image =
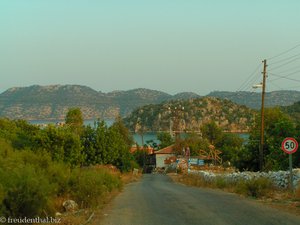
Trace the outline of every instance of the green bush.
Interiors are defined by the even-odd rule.
[[[104,194],[111,191],[115,188],[121,188],[121,180],[116,176],[111,174],[104,169],[96,169],[88,168],[86,169],[74,169],[71,176],[69,183],[70,191],[71,195],[74,199],[79,205],[79,206],[84,208],[87,207],[95,207],[101,200],[104,196]]]
[[[0,176],[1,186],[5,189],[4,196],[2,190],[2,213],[7,216],[22,217],[24,216],[31,217],[42,215],[43,211],[51,211],[49,201],[52,195],[54,190],[54,186],[50,184],[46,177],[41,173],[36,171],[31,165],[26,165],[21,168],[17,168],[11,171],[0,170]]]
[[[73,199],[82,207],[96,206],[101,200],[107,192],[110,192],[116,188],[120,188],[122,184],[118,173],[114,174],[104,168],[99,168],[79,169],[78,167],[83,164],[85,157],[91,155],[91,160],[86,162],[94,164],[99,163],[107,164],[112,163],[125,172],[136,166],[129,152],[129,144],[124,139],[117,127],[108,131],[106,127],[103,137],[97,139],[92,136],[86,143],[82,143],[79,136],[66,129],[52,126],[42,129],[29,125],[21,121],[17,122],[0,119],[0,215],[15,217],[29,217],[53,215],[54,211],[54,207],[60,207],[60,201],[67,199]],[[82,149],[84,144],[93,146],[83,154]],[[98,152],[91,152],[96,148]]]
[[[229,186],[229,182],[227,181],[226,180],[224,177],[218,176],[217,178],[216,176],[215,183],[216,187],[220,189],[223,189]]]
[[[51,184],[55,184],[55,190],[56,196],[62,196],[67,194],[70,190],[69,184],[69,180],[71,175],[71,172],[70,167],[62,163],[52,163],[49,167],[46,172],[46,176],[49,181]]]
[[[242,181],[238,182],[236,186],[236,191],[237,193],[256,198],[258,198],[269,195],[270,193],[270,191],[274,190],[274,186],[271,180],[270,180],[266,178],[255,178],[250,180]]]

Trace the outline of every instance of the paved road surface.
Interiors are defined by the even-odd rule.
[[[104,220],[101,224],[106,225],[202,225],[300,225],[300,217],[288,214],[275,209],[269,208],[261,204],[240,197],[236,195],[216,190],[204,189],[190,187],[172,182],[168,176],[157,174],[147,174],[138,182],[127,185],[124,191],[114,199],[112,206]]]

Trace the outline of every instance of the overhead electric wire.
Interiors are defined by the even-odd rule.
[[[300,88],[300,85],[298,86],[287,87],[287,89],[289,89]]]
[[[256,77],[257,74],[256,74],[260,67],[261,67],[261,62],[255,69],[247,78],[243,84],[238,88],[236,92],[243,91],[243,89],[248,87],[252,82],[253,84],[253,81]]]
[[[276,77],[279,77],[269,81],[275,81],[281,79],[285,79],[293,81],[300,82],[300,79],[289,78],[288,76],[284,76],[272,73],[268,73],[268,74]]]
[[[275,70],[279,68],[283,68],[282,67],[287,65],[291,63],[300,59],[300,57],[298,57],[285,63],[270,69],[269,71]]]
[[[292,73],[299,70],[300,69],[300,65],[295,66],[297,67],[292,67],[285,70],[281,70],[275,73],[284,73],[282,74],[288,73]]]
[[[258,75],[257,75],[254,77],[246,83],[243,87],[238,90],[239,91],[244,91],[250,87],[252,88],[253,84],[255,83],[257,79],[259,79]]]
[[[300,44],[298,44],[293,47],[280,53],[280,54],[274,56],[267,59],[268,61],[283,55],[299,47],[300,47]]]
[[[252,86],[257,83],[258,80],[261,79],[260,74],[261,73],[257,74],[255,75],[257,76],[255,76],[245,84],[242,88],[238,90],[238,92],[245,91],[249,91],[247,90],[252,89]]]
[[[275,85],[273,81],[269,81],[269,85],[270,84],[281,90],[285,90],[279,86],[276,84]]]
[[[297,54],[286,58],[273,62],[267,64],[270,65],[272,65],[280,63],[286,61],[295,57],[300,56],[300,53]]]

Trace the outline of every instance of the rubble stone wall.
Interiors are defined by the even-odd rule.
[[[236,182],[242,180],[249,180],[259,178],[261,177],[268,178],[273,181],[274,185],[280,188],[287,188],[289,184],[290,176],[290,175],[289,171],[279,171],[273,172],[275,171],[265,172],[237,172],[225,174],[216,174],[212,172],[206,171],[199,171],[193,170],[189,173],[198,174],[204,178],[205,180],[210,181],[214,179],[219,176],[223,177],[230,182]],[[300,168],[296,169],[293,169],[293,186],[296,188],[300,187]]]

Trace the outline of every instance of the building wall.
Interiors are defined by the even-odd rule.
[[[174,155],[175,154],[156,154],[156,167],[158,168],[165,167],[164,160]]]

